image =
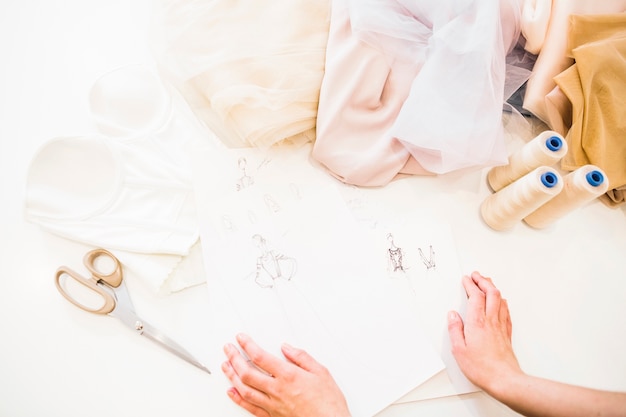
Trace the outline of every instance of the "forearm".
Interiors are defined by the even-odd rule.
[[[494,382],[493,386],[486,390],[489,394],[515,411],[529,417],[589,417],[593,416],[604,417],[626,417],[626,393],[601,391],[557,382],[523,374],[519,374],[498,383]]]

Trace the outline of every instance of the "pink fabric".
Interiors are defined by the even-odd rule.
[[[520,11],[517,0],[464,1],[454,0],[425,2],[409,10],[403,6],[404,0],[397,0],[395,7],[378,0],[356,2],[349,6],[346,0],[333,1],[325,73],[320,92],[315,142],[312,156],[342,181],[356,185],[382,186],[402,174],[433,175],[466,168],[506,163],[506,154],[502,134],[501,111],[504,98],[505,58],[508,50],[517,39]],[[395,32],[392,24],[382,28],[375,16],[392,22],[397,18],[406,25]],[[359,32],[354,33],[350,7],[363,15],[365,23],[359,21]],[[406,37],[408,27],[414,29],[412,36]],[[382,14],[375,14],[378,6]]]

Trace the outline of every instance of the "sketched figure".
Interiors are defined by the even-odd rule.
[[[255,234],[251,238],[260,251],[260,253],[256,260],[255,282],[262,288],[273,288],[275,280],[281,278],[289,281],[295,275],[296,269],[296,260],[286,256],[268,247],[266,240],[260,234]]]
[[[290,182],[289,187],[293,195],[296,200],[301,200],[302,198],[300,191],[298,187],[295,183],[291,183]]]
[[[267,207],[271,212],[276,213],[282,208],[280,206],[270,194],[265,194],[264,197],[264,201]]]
[[[393,239],[393,235],[390,233],[387,234],[387,239],[390,243],[390,247],[388,249],[388,253],[390,265],[393,273],[399,271],[404,272],[405,270],[403,263],[403,254],[402,249],[396,246]]]
[[[254,211],[250,210],[249,209],[247,213],[248,215],[248,219],[251,225],[252,224],[256,224],[257,222],[257,217]]]
[[[238,169],[242,172],[242,176],[238,180],[236,184],[236,190],[239,191],[250,186],[254,184],[254,179],[248,174],[246,169],[247,167],[247,161],[245,157],[240,157],[238,160]]]
[[[224,229],[230,232],[233,232],[237,231],[237,228],[232,221],[232,219],[227,215],[223,215],[221,218],[222,225]]]
[[[424,254],[421,248],[418,248],[419,253],[422,260],[427,269],[427,270],[434,269],[435,269],[436,265],[434,256],[435,254],[434,249],[433,251],[432,245],[429,245],[429,258],[427,259]]]

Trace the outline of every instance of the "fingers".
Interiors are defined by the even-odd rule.
[[[269,417],[270,415],[263,409],[245,400],[237,390],[236,388],[232,387],[227,390],[228,397],[235,403],[249,412],[253,415],[257,417]]]
[[[224,348],[224,352],[229,360],[222,365],[223,371],[233,384],[246,399],[245,393],[240,384],[244,384],[249,387],[266,394],[271,377],[263,373],[247,360],[238,350],[233,344],[227,344]]]
[[[227,361],[222,364],[222,370],[233,386],[234,390],[229,390],[228,393],[232,399],[243,407],[251,411],[256,408],[261,408],[267,405],[269,401],[269,397],[264,393],[249,385],[246,380],[251,372],[252,371],[260,374],[260,372],[250,367],[242,373],[243,377],[236,371],[231,361]]]
[[[476,284],[472,277],[467,276],[463,276],[462,281],[464,287],[468,298],[468,317],[475,318],[479,320],[483,320],[485,313],[486,295]]]
[[[508,307],[508,302],[504,299],[502,299],[502,301],[500,309],[500,314],[499,318],[500,322],[505,324],[508,338],[510,339],[512,336],[512,323],[509,310]]]
[[[462,319],[459,314],[455,311],[450,311],[448,314],[448,331],[450,339],[452,351],[455,357],[459,353],[464,349],[466,345],[464,331],[464,324]]]
[[[281,348],[282,352],[288,360],[303,369],[310,372],[318,374],[322,372],[326,372],[326,368],[315,360],[314,358],[305,351],[301,349],[295,348],[287,344],[283,344]]]
[[[264,350],[253,341],[248,335],[242,334],[238,334],[236,337],[238,343],[252,362],[257,366],[271,375],[278,375],[285,365],[284,361],[269,353]]]
[[[480,273],[474,271],[471,276],[472,280],[485,295],[485,310],[487,317],[498,319],[500,314],[501,300],[502,300],[500,291],[495,286],[490,278],[483,277]]]

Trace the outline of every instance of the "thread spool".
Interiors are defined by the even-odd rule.
[[[486,224],[497,231],[508,229],[512,227],[555,196],[563,189],[562,177],[553,168],[541,166],[486,198],[481,205],[481,215]]]
[[[493,167],[489,172],[487,176],[488,183],[495,193],[535,169],[541,166],[551,166],[564,157],[567,152],[567,143],[561,135],[553,131],[547,130],[538,135],[509,157],[508,165]]]
[[[563,178],[563,190],[556,196],[540,207],[524,219],[527,224],[535,228],[542,228],[549,225],[561,217],[589,202],[608,191],[608,181],[604,172],[596,166],[592,165],[585,165],[575,170],[567,175]]]

